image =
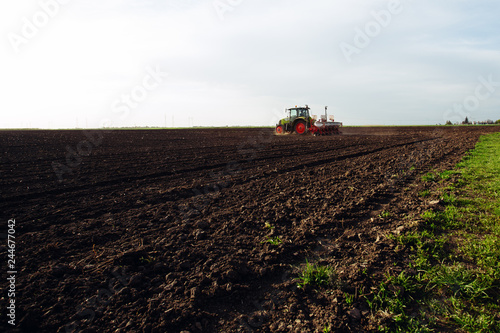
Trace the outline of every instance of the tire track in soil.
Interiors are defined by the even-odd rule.
[[[228,161],[222,163],[206,166],[203,165],[188,169],[178,169],[174,171],[167,171],[143,175],[135,176],[128,175],[123,177],[113,179],[84,185],[60,188],[52,190],[25,194],[16,196],[4,197],[3,202],[13,202],[30,199],[36,199],[44,196],[51,195],[70,194],[74,192],[81,192],[92,189],[95,187],[103,187],[126,184],[135,181],[143,181],[170,176],[195,173],[199,171],[211,171],[224,168],[228,165]],[[353,154],[330,158],[317,160],[313,157],[309,157],[315,161],[294,166],[287,169],[283,169],[278,173],[284,173],[294,171],[306,167],[316,166],[342,160],[367,154],[375,153],[386,149],[390,149],[393,147],[382,147],[372,150],[364,150]],[[252,165],[257,162],[267,161],[271,159],[287,158],[273,155],[253,159],[249,161],[245,159],[236,160],[232,162],[238,165]],[[193,192],[193,188],[188,188],[174,196],[179,196],[183,198]],[[314,151],[312,156],[331,151],[331,149],[323,149],[318,151]],[[426,140],[418,140],[407,144],[415,144]],[[394,147],[403,146],[407,143],[404,143],[393,146]],[[122,159],[118,159],[113,162],[120,162]],[[246,169],[241,170],[246,172]]]

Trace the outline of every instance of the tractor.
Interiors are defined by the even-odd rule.
[[[325,113],[318,121],[316,116],[311,116],[310,114],[308,104],[303,107],[298,107],[290,108],[285,110],[287,117],[280,120],[276,126],[276,134],[295,133],[299,135],[303,135],[311,132],[314,135],[326,135],[341,134],[339,129],[342,125],[342,122],[334,122],[333,117],[330,120],[332,121],[327,121],[327,108],[325,105]]]

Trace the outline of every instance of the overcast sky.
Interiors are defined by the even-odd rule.
[[[467,116],[472,120],[500,119],[500,2],[496,0],[380,0],[266,0],[46,0],[24,1],[3,1],[0,5],[0,107],[1,111],[0,128],[26,127],[59,128],[114,126],[177,126],[273,125],[283,114],[286,107],[308,104],[314,113],[322,113],[326,104],[336,120],[348,125],[391,124],[434,124],[461,120]]]

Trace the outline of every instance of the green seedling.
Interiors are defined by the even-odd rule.
[[[267,229],[271,230],[275,229],[275,225],[274,227],[271,223],[268,222],[265,222],[264,227]]]
[[[435,181],[436,179],[436,175],[434,173],[430,172],[428,172],[428,173],[422,176],[422,180],[426,182]]]
[[[306,285],[310,285],[314,287],[330,286],[334,284],[337,278],[337,276],[334,270],[331,266],[324,266],[320,265],[312,264],[306,261],[306,264],[304,268],[299,277],[300,282],[298,284],[299,287],[303,287]]]
[[[386,219],[384,218],[389,218],[391,215],[391,213],[387,211],[382,211],[378,216],[381,218]]]
[[[431,194],[430,190],[424,190],[420,192],[419,195],[419,196],[424,198],[427,197]]]
[[[269,237],[263,242],[261,243],[268,243],[272,245],[276,246],[280,244],[282,244],[282,240],[277,236],[275,237]]]

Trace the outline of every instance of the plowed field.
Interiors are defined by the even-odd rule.
[[[417,195],[422,186],[420,176],[429,171],[452,167],[473,147],[481,134],[498,131],[500,127],[436,127],[344,128],[341,136],[323,137],[288,135],[275,137],[270,129],[223,129],[104,131],[0,131],[1,211],[5,226],[2,230],[2,253],[7,253],[7,220],[16,219],[16,331],[51,332],[320,332],[330,323],[332,331],[356,332],[376,329],[379,320],[370,313],[363,300],[388,272],[397,272],[407,260],[385,235],[401,231],[409,221],[405,218],[421,211],[429,204]],[[343,284],[329,289],[297,288],[297,276],[306,260],[334,266]],[[2,310],[2,326],[13,329]],[[345,302],[344,293],[355,295],[353,302]],[[6,309],[7,294],[2,292],[2,309]],[[392,212],[385,219],[380,213],[386,211]],[[7,284],[2,277],[2,291]]]

